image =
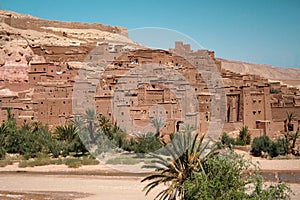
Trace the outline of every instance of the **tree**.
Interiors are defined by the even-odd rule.
[[[149,132],[150,133],[142,134],[137,137],[137,142],[135,145],[134,153],[148,153],[153,152],[161,148],[162,146],[158,137],[156,137],[153,133]]]
[[[297,150],[295,150],[295,148],[296,142],[299,136],[299,130],[298,128],[296,132],[293,132],[293,128],[292,121],[296,118],[296,114],[295,114],[292,112],[286,112],[287,117],[285,121],[284,122],[284,135],[286,142],[287,140],[288,148],[288,152],[286,153],[298,154]]]
[[[97,125],[96,127],[97,120],[96,113],[94,109],[90,109],[86,110],[86,113],[84,119],[85,117],[85,121],[87,124],[87,130],[88,130],[92,145],[93,144],[97,143],[96,142],[95,134],[97,131]]]
[[[289,136],[289,140],[293,141],[292,142],[290,147],[292,150],[293,151],[296,145],[296,142],[299,136],[299,129],[294,133],[290,133]]]
[[[222,145],[224,145],[230,148],[232,148],[235,143],[235,142],[234,138],[230,137],[227,133],[224,132],[221,137],[221,141]]]
[[[108,138],[108,139],[112,140],[113,138],[113,134],[111,130],[112,129],[112,125],[110,121],[106,116],[102,115],[98,118],[98,119],[100,127],[102,131]],[[115,126],[116,128],[116,123]]]
[[[252,155],[257,156],[261,156],[263,152],[268,153],[270,152],[270,148],[272,144],[272,142],[268,136],[259,136],[261,137],[254,138],[254,139],[251,146],[251,151]]]
[[[69,143],[73,141],[76,136],[78,132],[78,130],[75,124],[71,123],[69,123],[63,126],[57,126],[54,132],[59,140],[61,140],[65,141]]]
[[[155,118],[151,120],[151,124],[152,124],[156,131],[155,135],[158,137],[162,135],[160,135],[160,130],[164,124],[164,122],[162,118]]]
[[[13,108],[9,107],[5,110],[7,110],[7,120],[5,121],[5,125],[6,124],[8,129],[11,130],[12,130],[16,129],[17,123],[16,124],[16,119],[14,117],[12,113],[12,109]]]
[[[184,187],[186,194],[186,200],[229,200],[233,199],[254,200],[263,200],[276,199],[289,200],[292,193],[291,189],[284,183],[275,184],[268,186],[264,184],[262,175],[259,173],[259,169],[252,163],[241,156],[230,151],[229,153],[221,154],[209,158],[203,165],[203,170],[195,173],[185,182]]]
[[[0,127],[0,159],[6,158],[5,157],[6,152],[4,147],[6,135],[7,133],[7,127],[5,123],[2,123]]]
[[[144,178],[141,182],[148,181],[152,181],[144,187],[144,191],[146,191],[146,195],[155,187],[161,184],[166,184],[167,188],[161,191],[155,198],[162,199],[174,200],[178,198],[182,200],[185,198],[184,185],[185,181],[189,179],[195,171],[201,171],[203,163],[214,153],[214,149],[208,149],[208,142],[204,143],[204,136],[201,137],[199,141],[197,141],[199,134],[192,135],[191,132],[186,133],[180,133],[176,134],[173,140],[164,148],[170,156],[170,159],[160,155],[153,155],[156,164],[145,167],[156,168],[156,173],[150,175]]]
[[[288,112],[288,110],[286,113],[287,117],[285,121],[285,132],[293,131],[292,130],[292,124],[291,122],[296,118],[296,114],[292,112]]]
[[[250,144],[251,140],[251,134],[250,134],[247,126],[242,126],[239,132],[239,136],[236,142],[238,144],[242,145],[246,145]]]

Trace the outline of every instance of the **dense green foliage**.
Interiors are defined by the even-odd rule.
[[[8,153],[14,153],[22,155],[27,159],[36,157],[40,153],[47,155],[48,154],[57,159],[60,155],[65,157],[71,154],[77,156],[86,154],[89,150],[94,149],[95,156],[109,151],[112,149],[124,149],[122,150],[138,153],[147,153],[152,152],[162,147],[162,145],[159,138],[152,133],[142,134],[136,137],[128,138],[127,134],[116,125],[111,123],[105,116],[100,116],[98,119],[95,111],[88,109],[83,117],[76,117],[74,121],[70,121],[62,126],[57,126],[52,134],[47,125],[37,122],[25,123],[20,127],[18,127],[15,119],[12,114],[12,110],[8,108],[8,116],[6,121],[0,125],[0,159],[4,159],[7,152]]]
[[[138,135],[137,141],[134,146],[134,147],[133,151],[136,153],[148,153],[153,152],[161,148],[162,146],[162,145],[159,138],[154,134],[152,133],[145,133],[147,134],[143,134],[139,136]]]
[[[58,157],[60,155],[69,155],[69,152],[83,153],[87,152],[79,137],[77,130],[77,126],[73,123],[66,124],[65,126],[58,126],[54,132],[54,134],[52,134],[47,125],[44,125],[38,122],[24,123],[21,127],[17,127],[16,120],[11,113],[11,109],[7,109],[8,116],[6,121],[0,125],[0,158],[3,159],[5,158],[5,153],[14,153],[18,154],[23,155],[25,159],[34,158],[39,154],[49,154],[54,157]]]
[[[239,135],[235,143],[237,145],[249,145],[251,141],[251,135],[249,131],[247,126],[244,126],[240,129],[239,134]]]
[[[224,146],[231,148],[235,145],[246,146],[244,145],[249,145],[251,141],[251,135],[249,131],[247,126],[243,126],[240,130],[239,132],[239,136],[235,139],[231,137],[226,133],[224,132],[221,137],[221,144]]]
[[[286,155],[288,150],[288,144],[285,138],[280,138],[275,141],[273,141],[267,136],[259,136],[261,137],[254,138],[253,142],[251,146],[251,152],[253,156],[261,156],[265,153],[272,157],[275,157],[279,155]]]
[[[189,178],[184,185],[186,193],[186,200],[212,200],[217,199],[228,200],[233,199],[256,200],[283,199],[290,199],[291,191],[289,187],[284,183],[268,186],[264,185],[262,176],[260,175],[258,170],[249,169],[254,165],[249,161],[244,160],[241,156],[233,153],[228,154],[220,154],[210,158],[205,162],[203,164],[203,171],[196,172],[191,176]]]
[[[114,146],[123,150],[136,153],[148,153],[153,152],[161,148],[162,144],[156,132],[154,135],[154,133],[148,132],[150,133],[141,134],[135,137],[128,138],[126,133],[122,130],[115,124],[112,124],[106,117],[102,115],[98,120],[102,131],[106,137],[110,140]],[[160,125],[161,121],[156,121],[158,126],[160,127]],[[159,128],[157,128],[158,132]]]
[[[146,165],[145,167],[156,168],[156,173],[150,175],[144,178],[141,182],[148,181],[152,181],[146,185],[144,189],[147,195],[154,187],[160,184],[164,184],[169,185],[157,195],[156,199],[176,199],[176,197],[183,200],[185,196],[184,184],[187,179],[196,171],[202,171],[202,163],[206,161],[213,153],[215,151],[207,149],[208,143],[204,143],[204,136],[202,136],[198,142],[197,139],[199,136],[198,134],[194,135],[189,131],[176,134],[174,138],[171,143],[165,146],[165,150],[164,154],[168,153],[169,157],[164,156],[160,155],[153,155],[153,158],[155,158],[154,165]]]
[[[227,147],[232,148],[235,144],[235,139],[231,137],[226,133],[224,132],[221,137],[221,144]]]
[[[251,151],[252,155],[256,156],[260,156],[264,153],[268,153],[270,150],[270,148],[272,144],[272,142],[268,136],[259,136],[261,137],[254,138],[253,142],[251,146]]]
[[[172,148],[166,148],[171,156],[167,157],[156,155],[152,156],[157,159],[152,167],[156,167],[156,172],[144,178],[142,181],[151,181],[144,189],[147,194],[158,185],[163,184],[168,186],[157,195],[156,199],[163,199],[174,200],[178,199],[183,200],[220,199],[224,200],[237,199],[254,200],[285,199],[290,199],[291,191],[287,185],[282,183],[269,186],[264,185],[263,179],[259,172],[259,169],[252,163],[241,156],[232,152],[216,153],[215,148],[207,149],[208,145],[204,143],[203,136],[199,141],[194,137],[189,134],[184,134],[179,137],[176,143],[172,142]],[[188,143],[191,145],[183,145]]]

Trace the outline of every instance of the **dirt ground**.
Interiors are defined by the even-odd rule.
[[[146,197],[142,191],[142,189],[145,184],[140,184],[141,177],[121,177],[123,176],[115,177],[96,176],[66,175],[54,175],[32,174],[23,174],[21,173],[17,174],[1,174],[0,179],[0,199],[7,200],[17,199],[28,200],[56,199],[65,200],[77,199],[86,200],[98,200],[102,199],[109,200],[147,200],[154,199],[155,194],[157,194],[162,187],[156,189],[147,196]],[[294,200],[298,200],[300,196],[300,184],[291,184],[291,187],[295,193]]]
[[[52,165],[29,168],[18,168],[17,162],[16,164],[0,168],[0,200],[7,200],[17,199],[28,200],[41,200],[43,199],[54,200],[58,199],[63,200],[80,199],[85,200],[97,200],[101,199],[110,200],[147,200],[154,199],[155,195],[164,187],[162,186],[157,188],[146,197],[142,190],[146,183],[139,183],[143,175],[136,175],[125,176],[121,173],[104,165],[86,166],[75,169],[62,165]],[[266,160],[258,158],[252,158],[253,162],[259,162],[260,167],[264,170],[300,170],[300,160]],[[292,198],[295,200],[300,200],[300,184],[290,184],[290,185],[296,195]],[[135,166],[127,165],[128,171],[130,168],[133,172]]]
[[[158,188],[151,193],[146,198],[141,189],[146,185],[140,183],[141,177],[115,177],[95,176],[65,175],[61,175],[23,174],[1,174],[0,179],[0,199],[4,199],[5,195],[9,194],[17,196],[13,193],[6,192],[4,191],[21,192],[27,192],[27,196],[35,192],[48,194],[50,193],[55,194],[49,199],[67,199],[98,200],[102,199],[109,200],[131,200],[154,199],[155,194],[159,192]],[[26,194],[19,194],[20,199],[25,199]],[[46,199],[37,195],[32,199]],[[70,195],[75,195],[72,199]]]

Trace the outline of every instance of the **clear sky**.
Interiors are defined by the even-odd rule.
[[[0,0],[1,9],[10,10],[35,16],[46,19],[69,21],[77,21],[93,23],[99,23],[122,26],[131,29],[146,27],[159,27],[171,29],[181,32],[194,39],[205,48],[215,51],[217,57],[254,63],[267,64],[284,67],[295,67],[300,68],[300,0],[192,0],[189,1],[177,0],[65,0]]]

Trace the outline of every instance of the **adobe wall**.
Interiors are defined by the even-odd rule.
[[[240,129],[241,125],[246,125],[250,129],[252,136],[261,135],[273,135],[282,129],[282,124],[286,116],[286,111],[291,111],[300,116],[300,94],[299,90],[287,87],[278,83],[270,83],[258,76],[246,74],[242,75],[221,69],[220,64],[214,57],[214,52],[205,50],[191,51],[190,46],[178,41],[170,51],[158,50],[144,50],[128,51],[121,45],[112,46],[107,43],[98,43],[98,54],[92,55],[91,60],[106,55],[113,61],[105,70],[98,85],[94,85],[95,77],[89,77],[78,85],[77,90],[79,97],[87,95],[95,96],[95,106],[97,113],[107,116],[112,122],[116,122],[114,111],[122,115],[123,110],[129,110],[129,117],[125,120],[116,121],[121,127],[130,124],[135,124],[145,128],[156,113],[152,108],[154,104],[161,106],[167,119],[161,133],[168,134],[179,130],[181,126],[181,117],[185,116],[189,122],[197,124],[199,132],[203,133],[207,132],[210,121],[219,116],[212,116],[212,95],[208,89],[209,79],[213,78],[212,66],[217,66],[217,71],[221,73],[222,79],[226,93],[226,113],[224,113],[225,123],[222,131],[229,132]],[[45,58],[47,62],[29,63],[28,81],[21,84],[15,83],[10,86],[14,91],[30,89],[30,91],[19,93],[15,96],[4,96],[0,98],[1,113],[0,118],[1,122],[6,119],[6,107],[14,107],[13,115],[17,116],[18,123],[33,121],[40,121],[53,127],[58,125],[62,125],[73,116],[72,106],[79,107],[79,110],[84,108],[72,100],[74,81],[75,77],[96,73],[93,69],[84,70],[79,73],[79,69],[70,65],[71,62],[81,62],[87,59],[86,54],[95,46],[63,47],[47,46],[43,47],[33,47],[33,52]],[[113,110],[113,99],[120,81],[131,81],[139,74],[146,79],[153,79],[150,85],[145,85],[131,92],[127,102],[115,101],[114,104],[118,104],[118,110]],[[169,68],[182,75],[184,79],[179,81],[171,75],[161,81],[152,78],[157,75],[144,73],[140,67],[148,63],[155,63],[161,66],[160,72],[165,74]],[[183,98],[194,93],[197,101],[193,106],[197,107],[197,112],[190,111]],[[183,52],[198,59],[188,61],[179,55]],[[278,94],[270,94],[271,89],[278,90]],[[7,83],[1,81],[0,87],[7,87]],[[203,72],[199,73],[195,66],[200,66]],[[148,130],[155,131],[151,126]],[[299,117],[294,122],[298,123]],[[208,80],[204,80],[204,74]],[[131,71],[138,69],[142,71]],[[93,92],[91,88],[96,88]]]

